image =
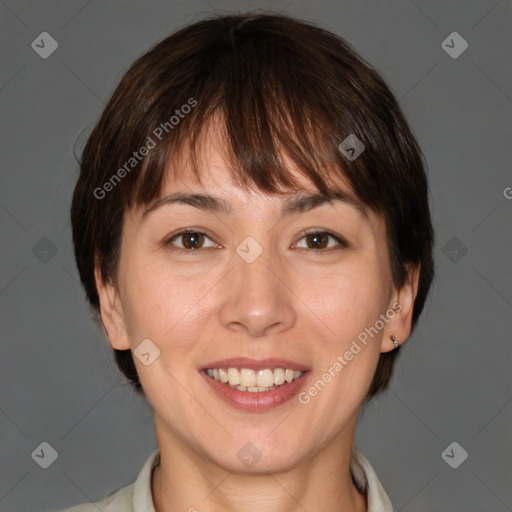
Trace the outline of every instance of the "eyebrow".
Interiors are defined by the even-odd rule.
[[[366,216],[366,212],[362,204],[355,198],[341,190],[336,190],[331,192],[331,198],[321,193],[302,193],[285,199],[281,214],[282,217],[298,213],[303,213],[327,203],[333,205],[333,200],[346,203],[358,210],[364,216]],[[142,215],[142,221],[151,213],[165,205],[177,204],[187,204],[202,210],[217,213],[230,214],[232,207],[229,202],[219,197],[206,194],[189,193],[175,192],[159,199],[145,210]]]

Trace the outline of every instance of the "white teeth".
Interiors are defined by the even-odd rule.
[[[240,375],[239,371],[235,368],[229,368],[227,373],[228,377],[229,383],[232,386],[240,385]]]
[[[256,386],[256,375],[254,371],[255,370],[242,368],[240,372],[240,385],[247,387],[252,387]]]
[[[255,387],[236,386],[236,389],[240,391],[257,392],[265,391],[269,391],[275,389],[275,386],[269,387],[259,387],[255,386]]]
[[[285,381],[285,370],[281,368],[276,368],[273,373],[274,373],[274,384],[279,385],[283,384]]]
[[[282,385],[286,382],[290,382],[302,376],[304,372],[291,369],[277,368],[273,370],[268,368],[255,371],[251,369],[243,368],[239,369],[235,368],[217,368],[213,369],[206,369],[207,375],[240,391],[259,392],[268,391],[274,389],[278,386]]]
[[[274,376],[273,372],[269,369],[265,369],[263,370],[259,370],[257,374],[257,386],[260,387],[266,387],[264,388],[271,387],[274,383]]]

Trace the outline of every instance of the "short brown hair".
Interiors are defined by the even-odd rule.
[[[341,38],[310,23],[278,14],[247,13],[211,17],[188,26],[166,38],[133,63],[118,85],[90,136],[82,154],[80,175],[74,192],[71,210],[74,249],[80,278],[92,307],[99,312],[99,300],[94,278],[95,260],[99,262],[102,278],[115,282],[125,209],[148,204],[159,196],[170,157],[187,148],[192,158],[194,173],[199,177],[196,159],[200,136],[214,115],[221,114],[231,172],[236,182],[271,193],[280,193],[280,187],[291,187],[296,184],[282,157],[289,157],[324,195],[331,197],[328,169],[334,169],[345,178],[361,202],[385,218],[393,281],[398,288],[405,283],[408,263],[421,264],[417,297],[414,304],[412,322],[414,327],[423,308],[434,273],[432,252],[434,238],[428,202],[428,187],[421,151],[395,98],[378,73]],[[387,387],[399,349],[381,355],[365,401]],[[115,350],[116,363],[138,392],[143,393],[130,350]],[[364,143],[365,150],[356,160],[347,159],[337,147],[351,133]]]

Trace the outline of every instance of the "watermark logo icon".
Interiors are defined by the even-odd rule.
[[[47,32],[43,32],[38,36],[37,36],[31,44],[32,49],[38,54],[41,58],[46,59],[51,56],[58,47],[57,41]]]
[[[46,263],[55,256],[58,250],[51,240],[46,237],[42,237],[32,248],[32,252],[41,262]]]
[[[134,351],[134,355],[146,366],[151,365],[160,355],[160,350],[156,344],[149,339],[144,339],[136,348]]]
[[[237,246],[236,251],[239,256],[245,261],[250,264],[252,263],[262,254],[263,250],[262,246],[252,237],[248,236]]]
[[[441,44],[441,46],[446,53],[453,59],[457,59],[469,47],[468,43],[460,34],[456,32],[452,32]]]
[[[457,469],[468,457],[468,452],[458,443],[454,441],[447,447],[445,449],[441,454],[442,459],[453,469]]]
[[[248,442],[237,452],[237,456],[242,463],[248,467],[252,467],[261,459],[262,455],[261,451],[252,443]]]
[[[50,444],[46,442],[42,442],[31,454],[32,459],[43,469],[47,469],[58,457],[58,453]]]
[[[353,161],[366,149],[362,141],[358,139],[356,135],[350,134],[339,144],[338,149],[348,160]]]
[[[456,263],[462,259],[468,251],[467,246],[456,237],[452,237],[442,248],[443,253],[452,263]]]

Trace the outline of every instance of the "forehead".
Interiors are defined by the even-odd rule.
[[[344,179],[340,178],[330,191],[328,196],[320,192],[311,179],[302,173],[288,159],[287,163],[296,180],[296,186],[271,193],[262,191],[253,186],[249,188],[241,185],[234,180],[234,176],[221,152],[210,146],[204,161],[205,165],[196,176],[188,166],[179,167],[179,173],[173,172],[173,162],[170,162],[160,196],[145,207],[142,212],[141,223],[145,221],[163,208],[179,204],[192,206],[200,210],[218,215],[229,215],[235,210],[239,213],[248,208],[254,221],[258,216],[258,212],[268,208],[278,210],[281,218],[287,217],[294,214],[305,213],[323,205],[329,205],[335,208],[343,204],[345,215],[348,207],[357,218],[367,221],[371,221],[369,213],[365,207],[350,190]]]
[[[365,208],[360,202],[348,189],[344,183],[340,183],[330,191],[329,197],[319,191],[311,180],[295,170],[297,186],[292,189],[284,189],[277,193],[264,192],[255,188],[247,188],[236,183],[225,161],[219,154],[215,154],[208,167],[199,174],[200,183],[190,170],[182,169],[182,174],[178,177],[174,176],[169,172],[169,176],[159,198],[155,200],[145,208],[142,214],[142,222],[152,215],[155,211],[167,206],[182,204],[193,206],[204,211],[227,215],[231,214],[233,209],[240,210],[258,208],[280,208],[281,217],[306,212],[325,204],[329,204],[334,207],[341,203],[352,208],[359,217],[368,217],[368,213]],[[258,215],[254,210],[253,215]]]
[[[285,187],[278,187],[278,193],[269,193],[259,188],[248,175],[242,183],[240,169],[233,169],[233,160],[222,137],[213,130],[200,142],[197,172],[194,172],[189,153],[185,150],[176,155],[172,155],[167,162],[160,197],[167,195],[176,190],[181,190],[211,192],[215,191],[219,195],[246,195],[262,197],[273,197],[280,196],[284,200],[299,193],[320,193],[319,189],[308,175],[299,169],[290,157],[284,153],[279,156],[294,182],[293,186]],[[353,204],[365,210],[364,206],[354,193],[348,181],[340,169],[329,169],[324,172],[324,181],[329,184],[333,197],[342,195],[352,200]]]
[[[175,151],[169,152],[164,180],[164,185],[169,182],[170,187],[175,175],[182,176],[188,180],[193,181],[192,169],[197,170],[201,180],[204,184],[231,183],[231,177],[244,175],[243,169],[255,174],[257,167],[261,174],[266,175],[270,166],[276,168],[279,161],[293,177],[298,187],[306,189],[316,188],[311,180],[287,154],[287,148],[279,145],[276,140],[267,141],[272,147],[265,143],[260,133],[248,148],[245,143],[243,148],[238,147],[235,151],[235,142],[232,134],[228,133],[228,123],[225,112],[217,111],[209,116],[203,123],[192,142],[186,135],[179,143]],[[322,174],[327,181],[330,175],[336,175],[336,182],[344,181],[347,186],[342,170],[333,168],[332,164]],[[315,143],[318,133],[311,133],[311,143]],[[252,180],[247,176],[247,188],[252,188]],[[263,162],[268,162],[268,167],[263,167]],[[315,170],[320,171],[319,164]],[[274,133],[272,139],[278,135]]]
[[[309,171],[303,170],[288,154],[285,148],[279,147],[277,154],[269,160],[267,154],[260,154],[255,147],[246,148],[236,154],[226,131],[225,116],[214,113],[203,125],[195,140],[185,137],[172,148],[168,145],[163,166],[153,169],[160,175],[158,189],[145,200],[138,201],[135,207],[128,208],[127,214],[133,213],[137,218],[141,212],[140,222],[153,216],[153,212],[163,206],[186,204],[217,214],[229,214],[232,209],[240,211],[252,209],[254,216],[261,207],[279,210],[282,217],[311,210],[317,206],[327,203],[334,207],[348,205],[358,216],[367,217],[373,213],[370,208],[353,189],[344,169],[339,163],[329,161],[328,153],[322,153],[324,165],[317,163],[312,173],[311,162],[307,162]],[[151,170],[147,169],[140,182],[151,181]],[[265,153],[265,146],[259,149]],[[332,202],[337,199],[343,202]]]

